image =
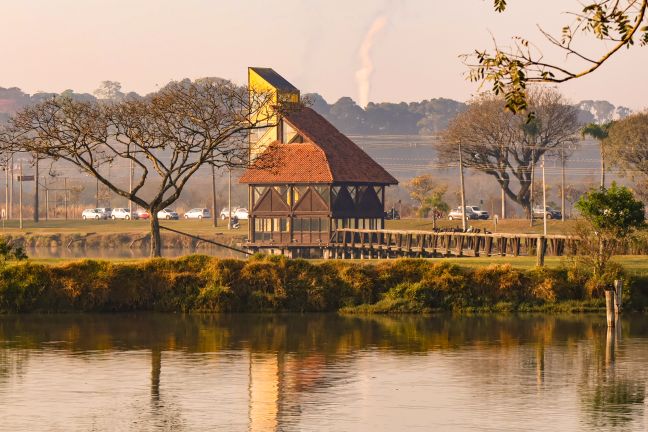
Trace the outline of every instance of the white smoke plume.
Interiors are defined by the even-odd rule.
[[[360,46],[358,54],[360,58],[361,66],[356,72],[355,75],[357,86],[359,104],[363,107],[367,106],[369,102],[370,87],[370,83],[374,68],[373,62],[371,56],[371,51],[374,44],[374,39],[381,31],[387,23],[387,16],[381,15],[374,20],[370,28],[366,34]]]

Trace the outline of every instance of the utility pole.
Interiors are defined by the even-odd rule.
[[[601,158],[600,156],[601,162],[600,168],[601,170],[601,183],[600,185],[601,189],[605,189],[605,157],[603,139],[599,140],[600,144],[600,152]]]
[[[47,185],[47,176],[44,176],[43,180],[43,184],[45,191],[45,218],[47,222],[49,219],[49,189]]]
[[[68,194],[67,181],[67,177],[65,177],[64,180],[64,202],[65,216],[65,220],[68,220]]]
[[[133,185],[134,167],[133,161],[134,160],[130,159],[129,181],[129,193],[132,196]],[[132,214],[132,201],[129,197],[129,217],[133,217]]]
[[[231,230],[232,228],[232,222],[231,224],[232,217],[232,213],[231,192],[231,167],[229,167],[228,170],[228,214],[229,212],[228,219],[228,229]]]
[[[39,181],[38,183],[39,175],[39,159],[36,155],[35,162],[35,174],[34,178],[35,182],[34,181],[35,186],[34,191],[34,212],[33,219],[35,223],[39,223]]]
[[[10,171],[11,169],[10,178],[9,203],[8,216],[9,214],[8,219],[12,219],[13,217],[13,204],[14,198],[13,194],[14,190],[14,174],[15,176],[14,167],[14,162],[13,155],[10,159]]]
[[[213,227],[217,227],[218,223],[217,222],[218,218],[217,217],[217,209],[216,192],[216,188],[215,169],[214,165],[211,165],[212,177],[212,211]]]
[[[530,179],[531,177],[530,190],[530,226],[533,227],[534,217],[533,213],[534,203],[534,190],[535,168],[535,143],[532,151],[531,170],[531,174]]]
[[[465,211],[465,188],[464,183],[463,162],[461,142],[460,140],[458,144],[459,152],[459,156],[460,186],[461,204],[462,224],[462,228],[465,233],[467,227]]]
[[[543,204],[543,233],[545,237],[547,234],[547,216],[546,197],[546,193],[545,170],[545,156],[543,153],[541,162],[542,170],[542,182]]]
[[[23,162],[21,158],[20,162],[19,177],[19,228],[23,230],[23,203],[22,199],[23,185]]]
[[[99,181],[97,176],[96,181],[96,208],[100,207],[99,206]]]
[[[565,206],[565,156],[564,143],[562,143],[561,150],[561,161],[562,165],[561,170],[561,221],[564,222],[566,217],[565,215],[566,211]]]
[[[8,219],[9,217],[9,160],[8,158],[5,164],[5,206],[4,211],[5,209],[5,214],[4,219]]]
[[[504,186],[501,186],[501,219],[505,219],[506,217],[506,197],[505,193]]]

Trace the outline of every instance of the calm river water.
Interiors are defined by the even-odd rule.
[[[301,431],[504,430],[555,431],[647,431],[648,321],[642,316],[626,316],[621,331],[608,333],[602,316],[371,317],[342,317],[334,315],[233,315],[223,316],[142,314],[124,315],[33,315],[0,317],[0,430],[5,431]]]

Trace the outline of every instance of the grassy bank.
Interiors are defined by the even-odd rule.
[[[82,261],[53,265],[24,262],[0,267],[0,313],[85,311],[102,312],[147,310],[170,312],[307,312],[340,311],[350,313],[364,313],[458,311],[581,311],[600,310],[603,305],[601,293],[587,292],[583,287],[588,276],[586,269],[570,268],[519,269],[507,264],[496,264],[484,267],[465,267],[442,260],[418,260],[410,259],[382,261],[371,264],[337,261],[315,263],[276,257],[255,257],[248,260],[226,260],[196,255],[174,260],[157,259],[132,262]],[[624,296],[627,309],[644,311],[648,306],[648,275],[630,276]]]
[[[85,221],[77,220],[51,220],[37,223],[26,221],[22,230],[19,229],[16,221],[9,221],[0,233],[0,238],[4,238],[13,244],[27,248],[38,247],[67,247],[78,248],[82,247],[107,249],[120,248],[129,248],[132,242],[134,248],[148,248],[148,242],[147,235],[150,229],[148,221],[142,220],[133,221],[115,220],[89,220]],[[247,237],[247,221],[242,221],[240,230],[228,230],[226,222],[219,220],[218,227],[213,227],[211,220],[180,220],[178,221],[161,221],[161,225],[204,238],[228,244],[237,244]],[[162,231],[162,248],[172,249],[183,248],[209,247],[206,243],[175,233]]]

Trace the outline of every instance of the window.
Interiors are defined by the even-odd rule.
[[[254,187],[253,188],[253,205],[254,205],[258,202],[262,195],[266,192],[267,188],[268,187],[256,186]]]
[[[274,186],[275,191],[279,194],[282,199],[284,203],[288,203],[288,193],[289,189],[288,186]]]
[[[331,189],[331,197],[334,202],[340,191],[340,186],[333,186]]]
[[[357,190],[358,189],[354,186],[347,186],[347,189],[353,201],[356,202]]]
[[[302,136],[287,122],[284,120],[282,120],[282,133],[281,142],[285,144],[296,143],[301,143],[304,141]]]
[[[327,186],[314,186],[313,188],[327,204],[330,204],[330,198],[329,187]]]
[[[374,186],[374,190],[381,204],[383,204],[383,194],[384,186]]]
[[[295,186],[293,190],[295,203],[297,203],[304,195],[308,189],[308,187],[306,186]]]

